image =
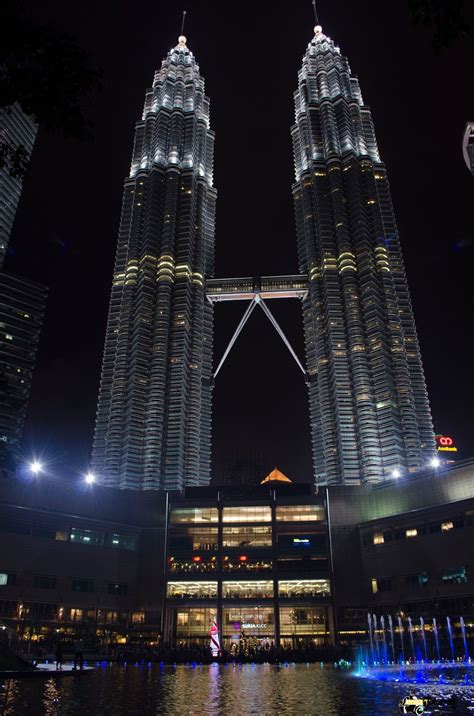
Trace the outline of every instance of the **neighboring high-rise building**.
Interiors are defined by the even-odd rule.
[[[45,287],[0,271],[0,464],[4,462],[3,457],[6,453],[12,461],[9,466],[13,467],[13,460],[17,456],[22,434],[31,387],[33,371],[43,318],[47,292]]]
[[[102,484],[131,489],[176,489],[188,485],[206,484],[210,477],[212,363],[212,307],[205,296],[205,279],[213,274],[214,248],[214,223],[216,192],[213,186],[213,155],[214,135],[209,126],[209,103],[195,58],[186,45],[186,37],[180,36],[177,46],[169,52],[146,95],[142,119],[137,123],[130,175],[125,181],[122,210],[105,345],[91,467]]]
[[[463,154],[464,160],[469,171],[474,175],[474,122],[468,122],[465,127],[463,135],[463,140],[462,144]]]
[[[292,129],[296,178],[293,188],[296,217],[300,271],[309,276],[310,290],[303,302],[315,481],[332,483],[359,480],[376,482],[389,476],[421,470],[435,455],[434,433],[415,324],[386,171],[379,154],[370,109],[363,102],[358,80],[351,73],[347,59],[318,25],[304,57],[295,94],[296,122]]]
[[[23,113],[19,105],[16,103],[7,109],[0,109],[0,144],[5,145],[7,149],[15,150],[22,145],[26,158],[31,155],[37,131],[37,126],[32,119]],[[0,169],[0,270],[3,265],[22,189],[22,177],[11,175],[9,162],[7,160]]]
[[[47,288],[25,279],[5,273],[2,269],[22,190],[22,178],[12,170],[11,153],[21,146],[24,159],[30,158],[38,127],[32,119],[22,112],[20,105],[16,103],[7,109],[0,109],[0,143],[6,146],[6,160],[0,170],[0,466],[13,469],[20,445],[31,387],[33,371],[45,307]]]

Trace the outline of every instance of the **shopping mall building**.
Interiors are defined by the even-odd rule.
[[[327,652],[327,648],[366,640],[367,613],[422,616],[463,616],[467,624],[474,621],[474,462],[466,461],[453,466],[375,487],[349,486],[315,487],[290,481],[276,470],[258,486],[188,488],[185,493],[136,492],[67,482],[53,477],[5,478],[0,483],[0,622],[33,639],[59,632],[71,637],[75,634],[121,643],[194,642],[207,643],[212,622],[217,620],[223,645],[229,647],[244,636],[281,644],[311,643]]]

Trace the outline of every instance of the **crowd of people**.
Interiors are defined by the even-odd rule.
[[[29,655],[38,660],[50,659],[55,661],[58,669],[61,669],[65,661],[74,663],[74,667],[80,669],[85,661],[103,660],[115,662],[152,663],[172,664],[176,663],[205,664],[217,661],[221,663],[233,662],[240,663],[268,663],[333,661],[335,653],[331,647],[318,646],[313,643],[288,640],[277,647],[270,638],[261,639],[243,634],[239,638],[223,644],[217,657],[211,653],[210,641],[184,640],[174,643],[166,642],[151,644],[143,643],[139,644],[131,643],[126,644],[110,643],[106,644],[91,638],[77,636],[71,640],[60,638],[36,642]]]
[[[151,662],[157,662],[165,664],[184,663],[206,664],[217,661],[221,663],[231,662],[242,663],[268,663],[275,664],[287,662],[315,662],[331,660],[335,657],[332,648],[317,647],[313,644],[284,644],[278,647],[271,640],[244,639],[232,643],[228,648],[222,647],[217,657],[212,655],[210,645],[196,642],[165,643],[153,646],[136,646],[130,645],[113,648],[109,651],[109,658],[116,661]]]

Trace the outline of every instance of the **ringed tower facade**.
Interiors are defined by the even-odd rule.
[[[386,169],[379,154],[370,108],[363,101],[358,79],[352,74],[347,60],[318,24],[305,53],[295,94],[295,123],[292,129],[295,169],[294,198],[300,271],[309,277],[309,290],[303,305],[314,472],[316,482],[342,483],[356,481],[373,482],[423,469],[436,454],[433,428],[416,329]]]
[[[214,271],[214,230],[216,191],[213,185],[213,161],[214,135],[210,128],[209,102],[196,60],[182,34],[155,74],[152,88],[147,90],[142,118],[136,126],[130,174],[125,180],[122,209],[104,352],[91,467],[101,483],[121,488],[140,489],[179,489],[185,485],[207,484],[210,478],[212,364],[212,307],[205,296],[205,281]]]

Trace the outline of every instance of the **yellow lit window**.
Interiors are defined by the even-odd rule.
[[[446,532],[453,529],[454,527],[452,520],[441,524],[441,530],[442,532]]]
[[[416,528],[410,528],[412,529],[407,529],[405,534],[407,539],[408,538],[416,537],[418,533]]]
[[[377,533],[375,533],[373,537],[373,543],[374,545],[383,544],[384,542],[384,538],[383,533],[379,532]]]
[[[371,580],[372,593],[375,594],[378,592],[377,578],[376,580],[375,578]]]

